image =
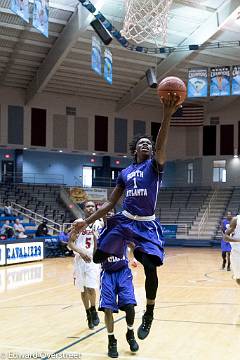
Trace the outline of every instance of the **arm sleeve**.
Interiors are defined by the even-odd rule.
[[[122,174],[122,170],[118,176],[117,180],[116,181],[116,185],[121,186],[119,187],[125,188],[125,185]]]

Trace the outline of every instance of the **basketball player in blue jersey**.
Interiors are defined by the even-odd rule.
[[[115,256],[108,257],[102,264],[102,271],[100,277],[100,293],[99,310],[105,312],[105,322],[108,333],[108,356],[112,358],[118,357],[117,344],[117,340],[114,335],[114,326],[113,313],[117,313],[119,309],[126,312],[127,329],[126,338],[132,352],[138,352],[139,347],[135,339],[133,327],[135,316],[135,310],[134,308],[136,304],[132,279],[132,273],[128,265],[127,248],[127,243],[125,246],[123,257],[119,258]]]
[[[227,217],[223,219],[222,222],[221,226],[223,239],[221,241],[221,247],[223,263],[222,264],[222,269],[225,269],[226,263],[227,261],[227,271],[228,271],[232,270],[230,268],[231,263],[230,260],[231,248],[231,244],[228,242],[224,241],[224,239],[225,233],[233,217],[231,211],[228,211],[226,216]]]
[[[72,228],[72,235],[74,236],[76,232],[81,232],[90,224],[96,220],[105,216],[116,204],[125,191],[125,197],[123,203],[123,211],[110,218],[107,225],[101,234],[98,243],[98,248],[95,253],[93,260],[97,263],[101,263],[106,260],[109,256],[123,257],[126,241],[135,243],[134,257],[142,263],[145,272],[146,310],[142,318],[142,322],[138,330],[138,337],[142,339],[146,338],[149,334],[152,322],[156,295],[158,286],[157,267],[163,264],[164,252],[164,242],[160,224],[155,218],[154,214],[156,206],[159,187],[162,177],[163,165],[165,161],[166,153],[166,147],[172,114],[176,112],[180,98],[175,94],[169,93],[169,97],[161,99],[164,107],[162,123],[156,141],[155,150],[150,139],[146,136],[142,136],[136,139],[131,145],[131,150],[134,156],[134,162],[121,172],[117,180],[117,184],[112,193],[108,201],[93,214],[84,220],[79,219],[74,222]]]

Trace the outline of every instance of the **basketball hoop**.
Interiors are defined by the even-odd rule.
[[[137,43],[140,43],[147,40],[154,40],[155,43],[158,36],[162,43],[164,46],[166,42],[167,30],[167,23],[169,11],[173,0],[126,0],[126,12],[123,29],[121,32],[122,36],[123,36],[129,40],[131,39]]]

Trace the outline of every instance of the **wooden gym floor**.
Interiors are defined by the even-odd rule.
[[[139,340],[140,350],[135,356],[131,354],[125,339],[126,326],[122,311],[116,315],[115,335],[118,340],[119,359],[125,359],[146,360],[150,359],[173,360],[240,360],[240,289],[232,279],[232,273],[220,270],[221,266],[221,250],[192,248],[168,248],[165,265],[159,269],[159,289],[156,303],[155,318],[149,337],[143,341]],[[85,318],[85,314],[78,290],[74,288],[72,278],[72,258],[59,258],[55,259],[47,259],[42,262],[0,268],[0,313],[1,325],[0,348],[0,359],[20,358],[21,353],[44,359],[48,353],[56,353],[55,358],[76,358],[84,360],[107,359],[107,336],[103,321],[103,314],[100,312],[101,324],[94,330],[88,330]],[[141,266],[133,269],[135,289],[137,301],[135,328],[137,329],[145,306],[144,277]]]

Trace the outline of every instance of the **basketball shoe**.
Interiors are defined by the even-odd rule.
[[[126,334],[126,338],[129,345],[130,346],[130,350],[133,352],[137,352],[139,350],[139,346],[137,342],[136,341],[134,334],[134,331],[132,330],[128,330]]]
[[[109,341],[108,346],[108,356],[112,358],[118,358],[117,344],[117,340],[115,338],[111,341]]]
[[[142,340],[146,338],[148,335],[150,331],[153,319],[153,316],[150,315],[145,313],[142,318],[142,323],[138,329],[138,338]]]

